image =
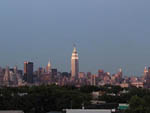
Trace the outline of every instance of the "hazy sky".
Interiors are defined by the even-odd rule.
[[[119,67],[123,68],[124,73],[130,75],[141,75],[145,66],[150,66],[150,0],[0,0],[0,65],[4,67],[4,66],[8,65],[13,66],[16,64],[21,68],[23,67],[23,62],[26,60],[33,61],[37,67],[47,65],[48,59],[51,58],[52,66],[56,68],[60,71],[70,71],[70,59],[73,48],[73,43],[76,43],[80,59],[80,71],[90,71],[96,73],[98,69],[103,69],[112,73],[116,73]]]

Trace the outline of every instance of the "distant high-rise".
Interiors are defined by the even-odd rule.
[[[101,79],[105,78],[104,77],[104,70],[100,69],[98,71],[98,77]]]
[[[76,78],[78,77],[79,71],[79,59],[77,51],[75,47],[74,48],[71,59],[71,77]]]
[[[14,73],[17,74],[18,72],[18,67],[16,65],[14,68]]]
[[[123,75],[122,69],[120,67],[118,74],[121,79]]]
[[[11,85],[10,84],[10,76],[9,67],[7,66],[5,70],[5,72],[3,80],[3,84],[7,86]]]
[[[52,70],[51,69],[51,64],[50,59],[47,66],[47,70],[46,68],[48,74],[50,74]]]
[[[143,76],[145,80],[147,78],[148,70],[146,66],[144,69],[144,76]]]
[[[92,75],[91,78],[91,86],[95,86],[96,84],[96,75]]]
[[[52,76],[57,76],[57,69],[51,69]]]
[[[29,83],[33,83],[33,62],[24,62],[24,72],[25,80]]]

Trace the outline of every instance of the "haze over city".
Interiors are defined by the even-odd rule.
[[[90,1],[92,0],[58,1],[52,1],[46,0],[42,1],[38,0],[31,0],[23,1],[15,0],[11,1],[3,0],[0,3],[0,12],[1,16],[0,21],[0,65],[3,66],[9,65],[12,66],[18,65],[19,68],[23,68],[23,61],[33,61],[35,64],[35,68],[42,66],[46,66],[49,59],[51,60],[52,67],[58,68],[58,70],[63,71],[70,71],[70,60],[74,42],[76,44],[79,55],[80,65],[80,72],[86,72],[90,71],[96,74],[98,69],[104,69],[104,70],[112,73],[112,74],[117,72],[119,68],[123,68],[124,75],[132,75],[141,76],[143,72],[145,66],[150,66],[149,60],[150,56],[150,48],[149,44],[150,38],[150,34],[149,30],[150,22],[149,24],[150,17],[149,13],[150,7],[149,8],[150,1],[130,0],[123,1],[117,0],[114,1],[110,0],[98,0]]]

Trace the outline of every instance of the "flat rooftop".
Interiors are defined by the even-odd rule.
[[[66,113],[111,113],[111,110],[104,110],[90,109],[83,109],[85,110],[79,109],[66,109]]]

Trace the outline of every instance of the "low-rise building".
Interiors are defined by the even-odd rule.
[[[96,110],[92,109],[68,109],[67,108],[66,113],[112,113],[112,110],[102,110],[94,109]]]

